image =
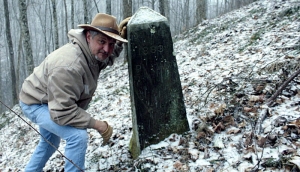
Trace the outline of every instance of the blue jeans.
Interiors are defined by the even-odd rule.
[[[24,115],[39,126],[39,131],[41,135],[39,143],[36,148],[30,160],[25,169],[25,172],[42,172],[43,168],[48,160],[56,150],[60,143],[60,138],[66,140],[65,152],[64,156],[71,160],[74,163],[72,163],[65,159],[65,163],[64,172],[76,172],[84,169],[85,155],[87,147],[88,139],[87,129],[79,129],[74,127],[68,126],[62,126],[57,124],[51,120],[49,110],[47,104],[39,104],[27,105],[20,101],[20,105]],[[44,140],[44,138],[53,144],[57,148],[53,148],[49,143]]]

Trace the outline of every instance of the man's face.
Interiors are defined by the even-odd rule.
[[[107,36],[103,34],[98,34],[93,37],[92,36],[88,30],[86,37],[87,37],[88,45],[92,54],[93,55],[95,56],[97,60],[102,61],[106,60],[112,53],[114,49],[114,46],[116,42],[116,40]]]

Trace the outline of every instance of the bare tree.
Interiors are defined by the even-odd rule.
[[[40,35],[43,38],[39,38],[37,39],[41,40],[44,47],[44,49],[37,53],[43,58],[46,56],[47,52],[51,51],[50,50],[50,45],[48,41],[47,40],[47,33],[50,32],[48,28],[47,27],[48,22],[47,21],[48,15],[46,15],[48,12],[47,4],[50,2],[48,0],[44,2],[39,4],[40,6],[37,5],[33,6],[32,7],[34,14],[37,16],[38,24],[40,24],[40,28],[42,33],[44,34]],[[37,24],[36,27],[38,26]],[[42,46],[41,44],[40,46]]]
[[[17,49],[17,55],[16,60],[17,58],[17,65],[16,63],[17,68],[16,75],[16,85],[18,86],[18,90],[22,89],[21,88],[21,84],[26,76],[26,70],[27,68],[26,61],[25,57],[26,58],[25,52],[23,44],[23,34],[21,29],[19,31],[20,33],[18,39],[18,44],[16,44],[17,48],[15,48],[15,50]],[[18,28],[23,28],[22,27],[22,23],[20,19],[18,18],[21,17],[16,15],[15,18],[17,19],[18,23]]]
[[[64,6],[65,18],[65,31],[67,35],[68,32],[68,20],[67,9],[66,0],[62,1],[64,2]],[[67,41],[68,41],[68,40],[67,39]]]
[[[160,14],[164,16],[169,19],[169,0],[159,0],[159,10]]]
[[[206,19],[206,14],[207,4],[206,0],[196,0],[196,24],[198,24],[202,22],[202,21]]]
[[[159,11],[161,15],[165,16],[165,9],[164,4],[165,6],[164,0],[159,0]]]
[[[123,17],[124,19],[128,17],[132,16],[132,0],[123,0]]]
[[[132,0],[123,0],[123,17],[124,19],[128,17],[132,16]],[[127,44],[124,44],[124,61],[125,63],[128,59],[127,60],[128,56],[128,48]]]
[[[88,9],[87,0],[83,0],[84,16],[84,23],[88,23],[89,22],[88,15]]]
[[[94,0],[94,3],[97,10],[97,14],[98,13],[100,12],[98,6],[96,2],[96,0]]]
[[[111,0],[106,0],[106,13],[111,15]]]
[[[3,91],[3,87],[2,84],[3,84],[2,80],[2,76],[4,72],[1,71],[0,74],[0,100],[3,100],[3,94],[1,94],[5,91]],[[3,61],[1,60],[3,56],[0,56],[0,70],[2,70],[2,63]],[[2,54],[3,46],[2,47],[2,42],[0,42],[0,54]],[[0,25],[0,38],[2,38],[2,25]],[[3,112],[4,107],[1,103],[0,106],[0,112]],[[0,18],[0,22],[3,23],[2,18]],[[2,15],[2,11],[0,11],[0,15]]]
[[[54,43],[55,49],[58,49],[59,47],[59,42],[58,27],[57,15],[56,8],[56,0],[51,0],[52,4],[52,8],[53,12],[52,10],[53,15],[54,29],[54,33],[55,45]]]
[[[5,19],[6,33],[6,38],[9,50],[9,54],[10,70],[12,85],[12,102],[13,104],[17,104],[18,100],[17,92],[18,88],[17,84],[14,84],[14,82],[16,82],[15,66],[14,63],[14,52],[11,35],[10,31],[11,29],[10,25],[8,4],[7,0],[3,0],[4,8]]]
[[[151,0],[151,7],[154,11],[155,7],[155,0]]]
[[[2,94],[3,90],[2,92],[2,76],[3,72],[0,72],[0,82],[1,80],[0,85],[0,92],[1,90],[0,96],[0,100],[2,100],[3,95]],[[1,103],[0,108],[0,112],[3,112],[3,106]],[[2,69],[2,60],[0,60],[0,69]],[[1,50],[0,48],[0,52],[1,54]]]
[[[26,0],[19,0],[20,19],[21,25],[22,34],[24,39],[24,49],[26,56],[26,60],[27,74],[29,74],[33,72],[34,65],[33,60],[32,50],[31,43],[30,34],[28,26],[27,11],[27,9]]]
[[[164,9],[165,15],[164,15],[170,22],[170,5],[169,0],[164,0],[165,6],[164,4],[165,11]]]
[[[189,27],[189,20],[190,22],[189,17],[190,19],[189,10],[189,0],[185,0],[184,9],[185,12],[187,12],[183,15],[185,15],[185,28],[188,29]]]
[[[71,27],[74,28],[75,28],[74,19],[74,0],[71,0]]]
[[[172,11],[171,12],[173,16],[177,16],[170,19],[174,24],[173,26],[170,24],[172,27],[169,29],[171,29],[173,30],[173,34],[177,34],[181,32],[182,24],[183,26],[182,21],[184,20],[182,12],[183,12],[183,9],[181,3],[182,5],[182,1],[175,1],[175,2],[170,5],[172,5],[171,7]]]
[[[20,34],[19,39],[18,46],[17,61],[17,68],[19,69],[16,73],[16,78],[18,89],[19,90],[21,86],[20,81],[22,80],[20,79],[26,76],[20,76],[21,72],[26,70],[24,68],[24,65],[21,64],[23,63],[21,63],[24,56],[22,47],[23,49],[22,44],[22,34]]]

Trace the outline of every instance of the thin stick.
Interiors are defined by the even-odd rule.
[[[49,141],[37,130],[31,125],[23,118],[13,110],[0,100],[1,104],[2,104],[12,112],[16,115],[23,121],[28,125],[36,132],[50,145],[54,148],[66,159],[70,162],[77,168],[82,172],[84,172],[84,170],[82,169],[74,163],[61,152]]]
[[[267,101],[267,105],[270,106],[271,104],[286,87],[298,74],[299,76],[300,70],[300,68],[295,72],[285,81],[283,83],[279,88]]]

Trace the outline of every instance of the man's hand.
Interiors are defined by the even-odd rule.
[[[129,17],[125,19],[120,23],[119,28],[120,36],[125,39],[127,39],[127,25],[128,21],[132,18],[130,17]]]
[[[100,121],[96,120],[96,122],[94,128],[95,129],[99,132],[103,139],[103,141],[102,145],[106,145],[112,135],[113,131],[113,128],[105,121]]]
[[[105,121],[104,121],[107,125],[107,129],[102,133],[100,133],[103,139],[103,141],[102,145],[106,145],[112,135],[113,131],[113,128]]]

